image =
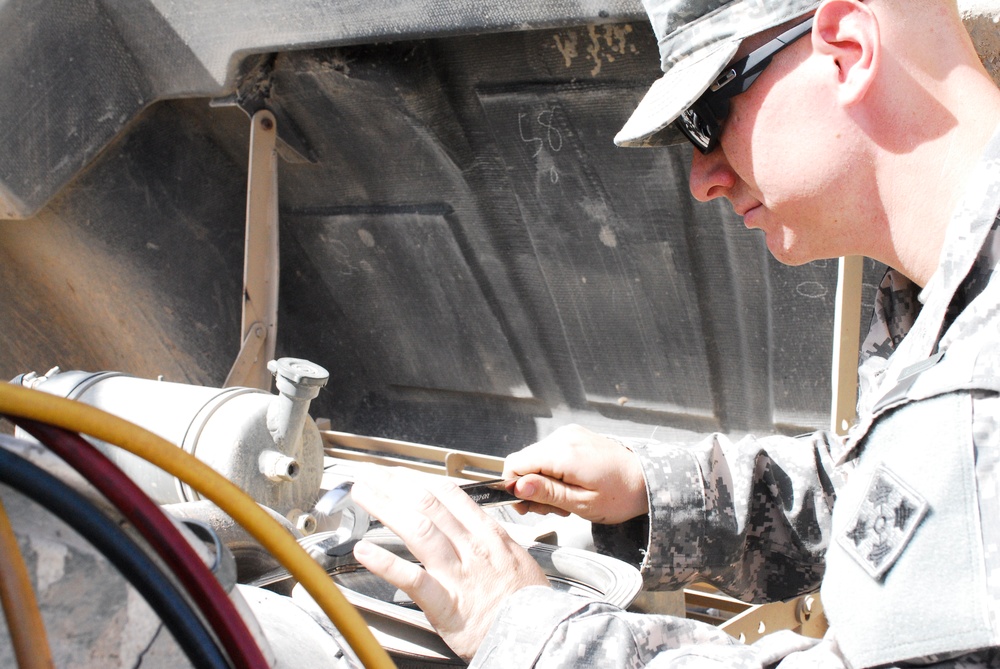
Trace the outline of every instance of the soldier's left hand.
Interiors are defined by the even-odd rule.
[[[406,593],[421,609],[448,645],[460,656],[467,660],[473,656],[487,633],[504,598],[528,585],[549,585],[548,580],[535,560],[493,519],[488,516],[455,484],[443,478],[426,485],[427,479],[416,480],[407,470],[375,467],[369,469],[355,482],[352,492],[355,501],[399,536],[422,566],[402,558],[371,542],[362,540],[354,547],[354,555],[368,570]]]

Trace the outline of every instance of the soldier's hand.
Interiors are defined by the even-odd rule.
[[[648,512],[648,501],[643,472],[637,456],[619,442],[576,425],[560,427],[545,439],[506,457],[503,478],[521,477],[512,492],[525,501],[515,506],[519,512],[554,513],[565,515],[573,513],[593,522],[605,524],[620,523]]]
[[[535,560],[495,521],[484,513],[462,490],[444,478],[425,487],[402,469],[372,468],[363,473],[352,489],[354,500],[399,536],[422,566],[404,559],[364,539],[354,547],[354,555],[368,570],[403,591],[418,605],[447,644],[460,656],[469,661],[489,630],[502,599],[528,585],[549,585],[548,580]]]

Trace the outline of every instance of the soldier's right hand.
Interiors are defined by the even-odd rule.
[[[620,442],[577,425],[567,425],[558,429],[544,439],[508,456],[505,461],[503,478],[520,477],[512,492],[525,501],[514,506],[518,512],[555,513],[563,516],[573,513],[593,522],[604,524],[620,523],[648,512],[648,500],[643,472],[637,456]]]

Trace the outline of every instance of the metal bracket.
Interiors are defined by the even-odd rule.
[[[369,462],[390,466],[404,466],[417,471],[480,481],[491,479],[502,474],[504,458],[486,455],[473,452],[433,446],[378,437],[373,437],[326,430],[321,432],[326,455],[344,460],[359,462]]]
[[[271,77],[274,67],[274,54],[260,58],[257,65],[244,76],[238,85],[236,93],[211,100],[210,105],[214,107],[235,106],[244,111],[251,120],[257,112],[266,109],[273,114],[277,125],[277,149],[279,154],[286,162],[316,164],[317,160],[315,153],[299,127],[294,121],[271,96],[272,84]]]
[[[720,629],[748,644],[752,643],[763,636],[781,630],[790,630],[810,638],[821,638],[826,632],[828,624],[818,595],[810,594],[785,602],[775,602],[751,607],[720,625]]]
[[[246,334],[239,352],[223,386],[228,387],[244,385],[238,381],[248,377],[254,364],[258,361],[266,339],[265,330],[261,323],[253,323]]]
[[[246,219],[243,302],[240,351],[223,387],[240,386],[270,390],[272,378],[266,364],[274,357],[277,327],[279,265],[277,164],[276,143],[276,124],[274,116],[269,110],[263,109],[254,114],[251,120]]]
[[[834,433],[843,435],[855,421],[858,390],[858,369],[863,271],[863,258],[859,256],[839,258],[837,291],[835,303],[833,356],[831,376],[832,382],[831,429]]]

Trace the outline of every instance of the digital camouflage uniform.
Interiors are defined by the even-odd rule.
[[[879,288],[872,328],[863,347],[858,422],[845,440],[821,431],[804,438],[746,438],[735,443],[717,434],[691,447],[660,443],[629,444],[643,464],[650,504],[649,516],[616,526],[594,526],[597,548],[639,565],[648,589],[675,589],[701,579],[741,598],[757,602],[785,599],[820,588],[831,631],[820,641],[784,631],[745,646],[713,626],[676,617],[640,614],[540,587],[525,588],[506,601],[472,664],[476,667],[777,667],[781,669],[878,666],[1000,667],[1000,620],[1000,280],[992,280],[1000,254],[1000,130],[989,145],[950,224],[938,270],[922,292],[891,269]]]

